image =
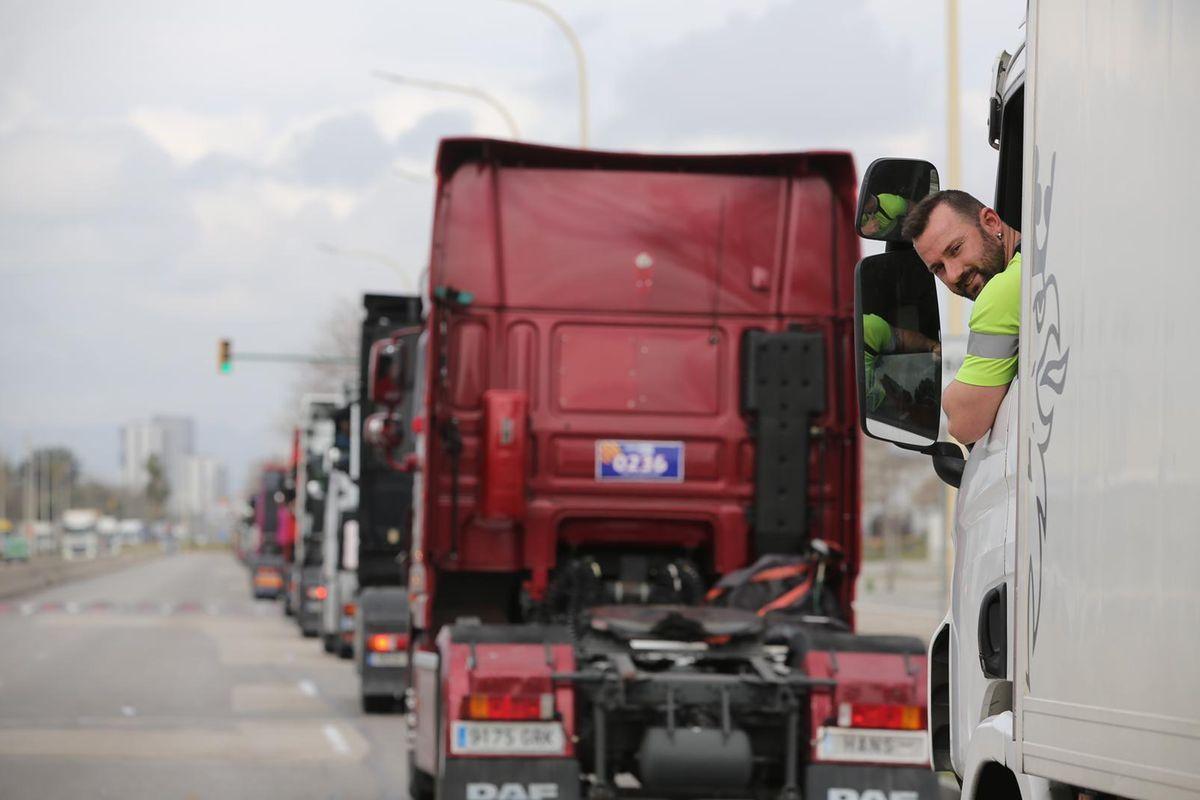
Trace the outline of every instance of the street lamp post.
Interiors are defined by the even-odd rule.
[[[520,139],[520,133],[514,116],[498,99],[483,90],[470,86],[448,82],[411,77],[387,71],[376,70],[371,73],[379,79],[400,85],[408,85],[438,91],[442,91],[469,96],[484,102],[494,109],[504,120],[514,140]]]
[[[576,60],[579,100],[580,146],[584,148],[588,147],[589,133],[589,97],[585,54],[577,34],[561,15],[541,0],[506,0],[536,9],[552,20],[566,37],[573,50]]]
[[[589,109],[589,97],[585,54],[577,34],[560,14],[541,0],[506,0],[511,2],[534,8],[550,18],[566,37],[574,53],[576,61],[579,99],[580,146],[584,148],[588,147]]]
[[[959,69],[959,13],[958,0],[946,0],[945,6],[946,50],[946,101],[947,179],[944,185],[950,188],[959,188],[961,179],[961,128]],[[945,488],[943,545],[943,561],[941,568],[943,601],[949,606],[951,577],[953,569],[953,552],[952,548],[956,489],[948,485]],[[957,339],[963,336],[963,300],[953,293],[947,295],[949,318],[949,333]]]

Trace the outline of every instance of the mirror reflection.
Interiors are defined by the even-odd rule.
[[[860,193],[858,213],[856,217],[859,234],[866,238],[885,241],[904,241],[901,230],[904,216],[922,199],[940,188],[937,170],[929,162],[905,159],[881,159],[872,163],[865,175]]]
[[[862,348],[862,371],[863,411],[870,434],[910,444],[928,444],[936,440],[940,421],[941,367],[940,326],[934,280],[911,250],[870,257],[859,266],[859,331]],[[896,430],[872,429],[871,424],[886,426]]]

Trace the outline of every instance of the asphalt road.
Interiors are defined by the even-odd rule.
[[[251,600],[246,570],[229,554],[190,552],[142,563],[125,570],[0,603],[0,798],[14,799],[145,798],[406,798],[403,718],[397,715],[363,716],[360,711],[353,663],[326,655],[315,639],[303,639],[277,603]]]

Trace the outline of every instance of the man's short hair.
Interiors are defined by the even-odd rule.
[[[923,234],[933,211],[941,205],[947,205],[961,216],[979,225],[979,212],[987,206],[969,193],[959,190],[943,190],[925,197],[908,213],[903,222],[902,233],[905,238],[911,241]]]

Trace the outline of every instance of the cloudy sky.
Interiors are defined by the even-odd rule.
[[[392,85],[371,77],[373,69],[479,86],[509,106],[527,140],[573,146],[579,137],[575,63],[563,35],[534,9],[506,0],[450,0],[318,3],[307,0],[73,0],[0,0],[0,455],[15,461],[25,444],[73,447],[93,477],[117,477],[118,426],[155,413],[194,417],[199,451],[225,459],[238,482],[247,462],[285,450],[278,421],[298,379],[295,367],[239,364],[231,377],[215,373],[216,341],[229,336],[238,350],[305,352],[320,348],[328,319],[369,292],[411,290],[426,260],[433,184],[426,180],[439,136],[470,134],[504,136],[508,131],[497,112],[470,98]],[[603,149],[685,152],[850,149],[861,170],[878,155],[907,155],[945,162],[944,3],[883,0],[549,0],[578,32],[586,52],[591,92],[591,145]],[[985,142],[987,78],[996,53],[1021,41],[1022,0],[961,0],[964,188],[989,199],[996,158]],[[336,256],[317,247],[324,241],[350,253]]]

